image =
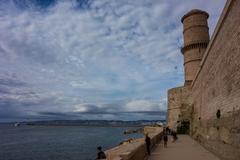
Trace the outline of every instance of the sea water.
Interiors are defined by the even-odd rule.
[[[125,135],[122,133],[126,130],[135,128],[121,127],[91,127],[69,126],[22,126],[16,127],[7,125],[5,126],[0,126],[0,160],[91,160],[95,159],[97,152],[96,147],[101,145],[104,150],[111,148],[119,144],[120,142],[129,138],[139,138],[144,136],[140,134],[135,134]]]

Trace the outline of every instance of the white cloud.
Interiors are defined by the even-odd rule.
[[[88,112],[89,111],[87,107],[88,106],[86,106],[82,104],[78,105],[76,105],[75,108],[75,110],[73,111],[78,112]]]
[[[129,112],[148,111],[163,111],[165,109],[165,105],[164,101],[158,101],[146,100],[142,99],[140,100],[133,100],[127,103],[124,109]]]
[[[181,16],[191,9],[196,8],[207,10],[210,14],[209,24],[212,31],[225,0],[204,2],[202,1],[179,1],[135,0],[131,1],[125,0],[96,0],[91,3],[89,8],[81,9],[76,1],[58,1],[50,6],[35,6],[34,1],[26,1],[26,8],[18,7],[20,1],[10,1],[0,4],[0,73],[7,73],[16,75],[18,81],[23,81],[30,86],[19,88],[23,92],[30,90],[38,95],[37,99],[16,95],[11,92],[7,95],[0,92],[0,97],[4,99],[17,99],[22,102],[30,100],[41,103],[45,98],[48,104],[42,110],[70,112],[76,110],[75,105],[86,103],[95,104],[95,109],[108,104],[115,104],[121,101],[119,110],[113,105],[107,109],[130,111],[146,111],[166,109],[166,103],[159,99],[166,98],[167,89],[183,83],[183,71],[182,67],[183,59],[179,49],[182,42],[182,25],[180,21]],[[27,109],[34,111],[40,111],[34,104]],[[88,108],[80,107],[78,111],[83,112]],[[6,86],[0,86],[0,91]],[[7,78],[1,74],[0,78]]]

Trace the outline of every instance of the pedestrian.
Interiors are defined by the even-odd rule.
[[[171,133],[171,131],[168,125],[166,128],[166,131],[169,136]]]
[[[145,141],[148,155],[152,154],[150,152],[151,144],[151,140],[149,136],[147,135],[149,134],[146,134]]]
[[[102,150],[102,147],[100,146],[97,147],[98,152],[96,160],[106,159],[106,155],[105,154]]]
[[[179,128],[180,122],[181,121],[177,121],[174,126],[172,130],[173,142],[174,142],[178,139],[177,134],[177,129]]]
[[[167,132],[165,132],[163,136],[164,143],[164,147],[167,148],[168,136]]]
[[[178,139],[177,134],[178,133],[174,130],[173,132],[172,130],[173,142],[174,142]]]

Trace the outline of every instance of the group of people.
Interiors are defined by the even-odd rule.
[[[169,127],[165,127],[163,130],[163,137],[164,147],[167,148],[168,139],[168,135],[172,135],[173,141],[174,142],[178,139],[177,135],[177,131],[175,130],[170,129]],[[146,134],[145,139],[145,141],[147,149],[148,155],[152,154],[151,153],[151,140],[149,136],[147,135],[149,134]]]
[[[163,137],[164,145],[165,149],[167,147],[168,139],[168,135],[172,135],[173,139],[173,143],[174,142],[178,139],[177,135],[177,131],[175,129],[171,129],[167,126],[168,127],[164,127],[163,132]],[[151,140],[149,136],[147,135],[149,134],[146,134],[145,139],[146,146],[148,154],[150,155],[151,147]]]
[[[163,129],[163,135],[164,147],[166,148],[167,147],[168,139],[168,135],[172,135],[173,139],[173,143],[174,142],[178,139],[177,135],[177,131],[173,129],[171,129],[168,127],[167,127]]]
[[[164,127],[163,131],[163,135],[164,147],[167,148],[168,139],[168,135],[171,135],[173,139],[173,143],[174,142],[178,139],[177,134],[177,130],[175,129],[171,129],[167,126],[168,127]],[[147,152],[150,156],[151,150],[151,140],[149,136],[148,137],[148,133],[147,135],[146,133],[145,140],[147,151]],[[106,155],[105,154],[102,150],[102,147],[100,146],[96,149],[98,149],[98,152],[96,160],[105,159],[106,159]]]

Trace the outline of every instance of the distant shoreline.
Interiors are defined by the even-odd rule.
[[[49,121],[43,121],[17,122],[12,122],[0,123],[0,125],[12,125],[16,127],[25,126],[40,126],[59,127],[133,127],[142,127],[151,125],[155,125],[159,122],[163,123],[166,121],[162,120],[147,120],[129,121],[111,120],[53,120]]]
[[[119,125],[112,126],[108,125],[40,125],[36,124],[32,125],[30,124],[26,124],[21,126],[39,126],[46,127],[44,126],[49,127],[103,127],[101,128],[106,127],[117,127],[115,128],[124,127],[130,127],[132,128],[137,127],[145,127],[143,126],[138,125],[140,126],[125,126],[121,125],[123,126]]]

